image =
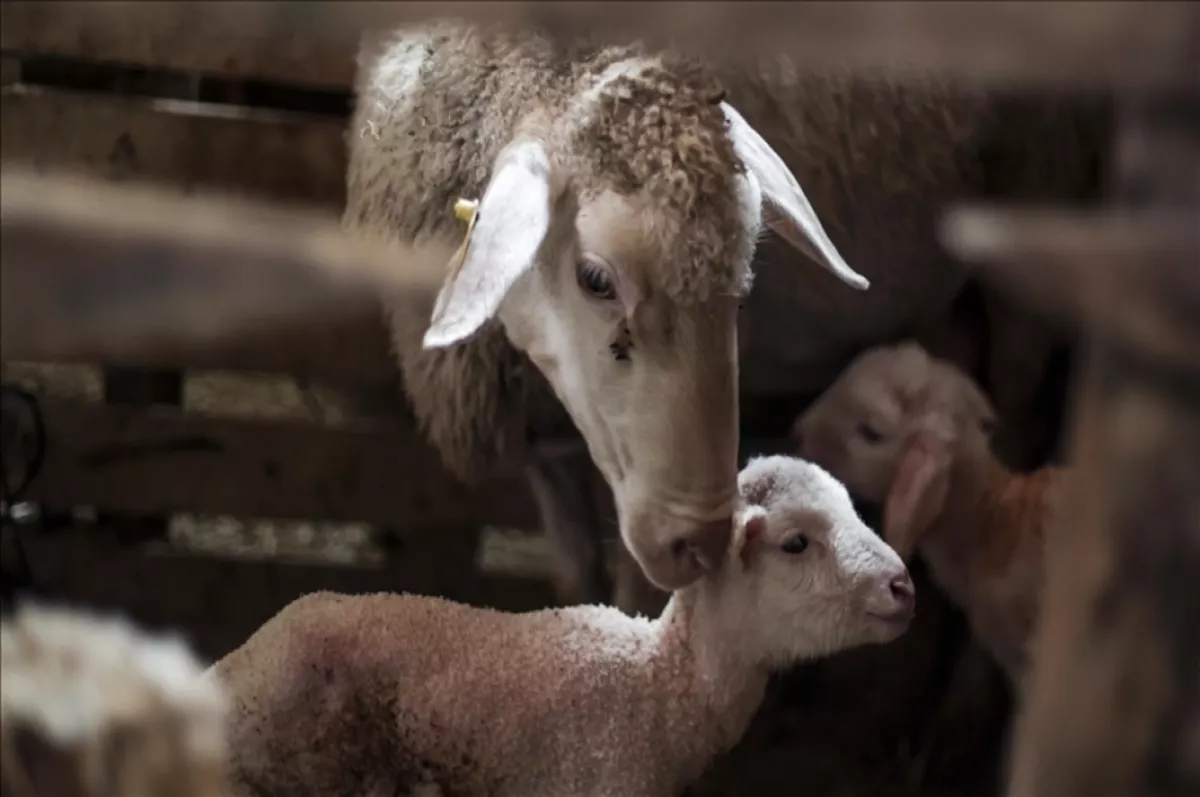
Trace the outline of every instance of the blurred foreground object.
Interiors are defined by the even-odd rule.
[[[374,307],[381,291],[438,289],[454,245],[390,246],[346,236],[335,218],[222,196],[188,196],[156,188],[119,186],[73,177],[41,177],[6,167],[0,179],[0,356],[4,359],[55,360],[83,348],[106,360],[119,361],[143,349],[174,341],[200,346],[243,334],[265,324],[305,324]]]
[[[1110,214],[1086,220],[1040,214],[958,214],[949,224],[947,243],[960,256],[994,261],[994,274],[1041,308],[1065,314],[1084,332],[1086,359],[1076,382],[1070,443],[1078,477],[1059,531],[1047,549],[1047,581],[1043,613],[1034,648],[1035,666],[1014,739],[1009,797],[1170,797],[1200,793],[1200,467],[1200,90],[1184,96],[1155,95],[1123,98]]]
[[[66,610],[26,605],[0,623],[0,792],[6,797],[223,797],[226,793],[224,728],[226,698],[215,683],[203,677],[203,667],[180,640],[146,635],[125,621]]]
[[[612,41],[638,36],[655,45],[674,43],[707,57],[731,61],[787,55],[802,69],[840,64],[855,69],[887,69],[914,76],[927,69],[948,77],[1011,83],[1116,85],[1133,86],[1179,81],[1174,59],[1193,42],[1200,15],[1195,3],[1150,1],[1082,3],[1045,0],[1036,3],[858,2],[691,2],[685,10],[676,2],[611,3],[598,1],[494,0],[490,2],[278,2],[34,2],[9,0],[1,5],[0,44],[5,51],[20,51],[52,34],[53,53],[109,60],[128,59],[221,74],[269,64],[318,86],[348,82],[353,73],[353,52],[362,31],[423,23],[437,17],[453,17],[480,24],[540,27],[556,36],[595,36]]]

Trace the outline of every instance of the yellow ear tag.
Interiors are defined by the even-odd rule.
[[[451,258],[449,279],[456,277],[464,262],[471,237],[478,215],[479,202],[475,200],[460,199],[455,202],[454,213],[459,220],[467,222],[467,229],[463,240],[459,247]]]

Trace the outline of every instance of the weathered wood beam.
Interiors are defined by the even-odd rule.
[[[393,246],[344,234],[336,218],[320,213],[281,209],[227,197],[183,197],[172,191],[109,185],[79,179],[38,177],[6,169],[0,181],[0,357],[55,361],[63,353],[88,349],[105,362],[127,362],[143,349],[169,345],[203,346],[270,328],[312,325],[313,318],[359,318],[377,311],[378,296],[387,291],[433,291],[440,285],[454,245]]]
[[[144,98],[18,85],[0,93],[0,154],[6,165],[20,165],[41,171],[59,171],[111,180],[162,183],[182,191],[212,190],[321,208],[340,213],[344,205],[346,161],[345,122],[341,119],[174,100]]]
[[[1191,4],[1151,0],[1083,4],[1050,0],[1034,3],[856,2],[692,2],[683,14],[676,2],[613,3],[591,0],[502,2],[274,2],[44,3],[11,0],[0,5],[0,49],[48,53],[328,86],[351,86],[358,36],[362,31],[424,22],[436,17],[456,17],[485,24],[538,25],[560,36],[584,34],[620,39],[639,36],[658,44],[675,41],[708,57],[729,59],[786,54],[804,68],[835,64],[861,68],[889,68],[911,76],[928,69],[946,76],[1001,82],[1138,86],[1188,80],[1175,68],[1180,50],[1194,44],[1199,17]]]
[[[1170,797],[1200,793],[1200,490],[1200,249],[1196,240],[1200,206],[1200,140],[1200,101],[1156,96],[1125,103],[1114,202],[1121,211],[1103,226],[1009,220],[1007,226],[978,218],[958,229],[960,249],[992,254],[991,271],[1062,308],[1074,309],[1086,335],[1086,367],[1076,389],[1071,445],[1076,479],[1047,547],[1047,572],[1042,613],[1034,644],[1034,663],[1013,745],[1010,797]]]
[[[313,591],[328,590],[353,594],[406,591],[443,596],[468,603],[514,611],[533,610],[556,604],[549,580],[440,567],[428,555],[398,557],[382,565],[305,564],[275,560],[238,559],[183,551],[165,546],[130,547],[110,544],[90,526],[78,526],[41,535],[30,528],[22,539],[37,586],[65,601],[123,612],[150,629],[182,631],[198,652],[213,661],[243,643],[252,633],[289,602]]]
[[[1120,340],[1164,366],[1186,369],[1200,366],[1199,354],[1192,342],[1200,339],[1200,210],[1186,207],[1153,213],[1114,212],[1078,213],[1016,209],[959,209],[948,215],[942,238],[954,255],[986,264],[985,278],[1014,290],[1023,300],[1089,334]]]
[[[342,123],[335,119],[271,113],[218,113],[214,106],[23,87],[0,93],[0,153],[7,168],[16,164],[39,171],[59,171],[117,181],[145,181],[180,191],[219,190],[253,198],[300,202],[339,213],[344,200],[345,148]],[[76,333],[49,350],[45,342],[20,334],[6,334],[4,343],[6,359],[88,363],[107,359],[120,365],[156,368],[221,369],[293,374],[313,381],[382,393],[396,385],[396,368],[380,312],[371,304],[358,312],[324,316],[319,325],[302,318],[276,325],[256,325],[241,335],[222,335],[201,346],[186,336],[147,336],[136,345],[114,352],[104,338]]]
[[[58,510],[87,505],[102,511],[139,515],[163,515],[180,512],[252,518],[331,520],[385,524],[406,532],[424,529],[436,537],[440,530],[492,525],[532,528],[537,523],[525,482],[509,478],[484,483],[472,489],[446,472],[434,450],[411,427],[366,425],[330,428],[305,423],[205,416],[168,407],[142,407],[47,401],[41,404],[48,437],[46,457],[39,475],[28,488],[27,499]]]

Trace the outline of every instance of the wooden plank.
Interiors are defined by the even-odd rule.
[[[163,405],[177,407],[182,407],[184,374],[179,370],[157,369],[153,370],[111,366],[103,369],[103,390],[105,403],[137,407]],[[124,542],[147,541],[153,539],[165,539],[170,521],[170,516],[136,516],[102,515],[99,520],[117,531],[117,540]]]
[[[511,25],[540,25],[559,36],[586,33],[622,39],[637,35],[659,45],[674,40],[708,57],[733,59],[786,54],[802,68],[836,65],[870,69],[887,68],[913,76],[927,70],[979,80],[1066,85],[1078,84],[1142,86],[1165,81],[1180,88],[1194,83],[1177,69],[1178,57],[1193,46],[1198,13],[1187,3],[1141,1],[1090,4],[1085,15],[1076,2],[1000,3],[890,2],[694,2],[683,15],[675,2],[642,2],[636,14],[607,2],[433,2],[379,3],[342,2],[134,3],[10,2],[0,3],[0,46],[6,49],[128,62],[329,86],[350,86],[354,43],[360,31],[424,22],[435,15]]]
[[[80,93],[21,90],[0,94],[0,153],[8,166],[13,162],[80,173],[113,180],[142,179],[165,183],[187,190],[205,187],[223,188],[253,196],[304,202],[340,213],[344,192],[345,151],[341,124],[333,119],[272,114],[246,118],[195,112],[199,104],[169,103]],[[12,330],[18,320],[14,314],[5,330],[6,358],[79,363],[109,360],[133,366],[241,370],[295,374],[316,381],[349,386],[361,384],[375,391],[393,384],[396,378],[387,332],[374,304],[356,313],[326,314],[321,324],[303,323],[257,327],[237,336],[222,336],[201,347],[192,342],[148,336],[137,348],[118,352],[106,347],[103,338],[83,333],[52,345],[43,339],[26,349]]]
[[[102,511],[148,515],[182,512],[265,518],[360,521],[406,529],[440,529],[490,525],[537,528],[526,484],[521,479],[498,479],[473,489],[455,480],[441,464],[437,455],[413,430],[401,428],[325,428],[302,423],[207,417],[167,408],[133,408],[86,403],[46,402],[43,407],[48,439],[46,458],[41,473],[29,489],[28,500],[57,509],[88,505]]]
[[[0,229],[0,342],[3,359],[52,362],[81,357],[112,363],[139,363],[138,352],[158,353],[146,358],[179,368],[196,364],[184,356],[172,361],[163,355],[268,331],[283,332],[306,326],[323,330],[329,319],[349,320],[351,328],[365,318],[378,318],[378,292],[396,290],[431,290],[440,284],[454,245],[433,243],[420,247],[389,245],[345,235],[336,219],[324,214],[302,213],[219,196],[182,197],[173,192],[106,185],[81,180],[39,178],[6,170],[2,179]],[[341,369],[391,377],[394,371],[383,345],[367,351],[367,360]],[[354,350],[334,351],[324,348],[331,358],[355,359]]]
[[[1191,343],[1200,336],[1200,231],[1195,206],[1168,209],[1151,215],[1104,212],[1084,214],[1022,210],[961,209],[949,215],[942,239],[953,253],[968,261],[979,261],[985,277],[1015,289],[1025,302],[1128,346],[1134,346],[1161,364],[1200,373],[1200,353]],[[1200,164],[1192,170],[1200,186]],[[1177,162],[1178,169],[1188,171],[1187,162]]]
[[[329,590],[353,594],[406,591],[443,596],[471,604],[515,611],[534,610],[555,604],[549,581],[435,567],[428,557],[401,559],[383,566],[340,566],[232,559],[154,548],[149,550],[109,544],[90,527],[77,527],[40,535],[34,528],[21,533],[35,586],[65,601],[125,612],[151,628],[181,632],[211,661],[235,648],[290,601],[314,591]]]
[[[1113,203],[1141,220],[1159,220],[1160,226],[1146,226],[1147,247],[1126,250],[1086,325],[1086,355],[1071,431],[1075,475],[1064,509],[1047,547],[1047,576],[1024,709],[1015,729],[1009,792],[1014,797],[1096,797],[1100,795],[1179,795],[1200,793],[1200,487],[1200,252],[1193,246],[1191,259],[1169,262],[1147,256],[1170,240],[1160,224],[1184,208],[1195,227],[1200,189],[1200,114],[1137,99],[1121,103]],[[1080,280],[1065,289],[1080,292],[1094,279],[1081,263],[1069,271]],[[1179,146],[1159,146],[1173,138]]]
[[[347,87],[353,79],[355,39],[352,32],[326,28],[326,35],[296,36],[296,22],[308,16],[294,3],[236,3],[208,4],[182,3],[6,2],[0,5],[0,45],[4,50],[50,54],[105,61],[133,63],[237,77],[253,77],[322,86]],[[328,10],[314,7],[313,12],[318,18]],[[317,18],[304,24],[320,24]]]
[[[0,93],[0,156],[6,162],[20,162],[40,170],[58,169],[114,180],[137,180],[165,183],[183,190],[216,189],[254,197],[296,202],[340,213],[345,197],[346,148],[343,136],[344,122],[336,118],[232,108],[182,101],[117,96],[16,85]]]
[[[21,78],[21,64],[18,59],[9,57],[0,57],[0,87],[6,87],[12,84],[19,82]]]

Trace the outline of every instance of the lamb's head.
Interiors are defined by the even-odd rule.
[[[752,625],[750,646],[765,655],[768,664],[777,666],[826,655],[858,645],[889,642],[905,632],[915,612],[915,589],[902,559],[858,517],[846,488],[819,466],[799,459],[773,455],[752,460],[740,474],[739,485],[743,501],[730,550],[721,597],[725,613],[735,612],[739,623]]]
[[[799,454],[827,468],[857,496],[884,507],[884,537],[907,558],[943,507],[954,457],[985,455],[995,420],[994,410],[977,385],[963,372],[948,362],[934,358],[916,343],[876,347],[859,355],[796,423],[793,431]]]
[[[727,549],[736,499],[737,415],[737,318],[740,295],[749,287],[749,268],[766,205],[770,226],[847,283],[863,289],[867,282],[848,268],[826,236],[794,177],[768,145],[696,70],[669,68],[660,58],[611,56],[580,68],[576,90],[553,111],[543,107],[523,118],[495,162],[463,264],[440,292],[425,346],[453,345],[497,317],[511,342],[537,365],[567,409],[614,493],[622,538],[649,578],[663,589],[677,589],[692,582]]]

